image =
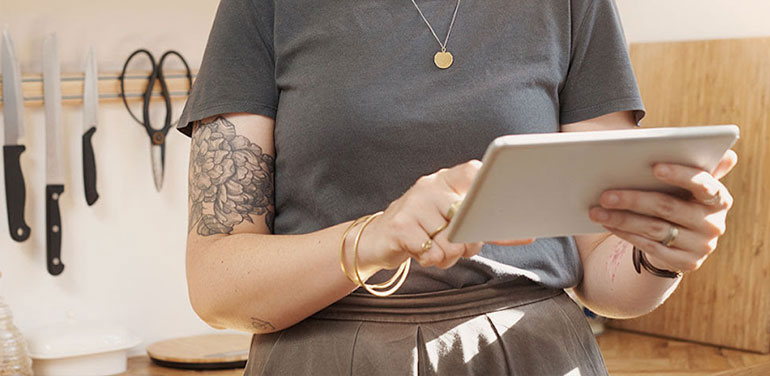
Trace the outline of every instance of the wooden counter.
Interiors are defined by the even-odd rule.
[[[763,376],[770,375],[770,356],[692,343],[666,339],[611,329],[597,338],[611,376],[689,376],[700,375]],[[205,372],[178,370],[156,366],[146,356],[130,357],[128,364],[129,371],[122,375],[129,376],[186,376],[190,375],[231,376],[242,375],[243,369]]]
[[[121,376],[189,376],[193,375],[206,376],[241,376],[243,373],[243,369],[239,369],[207,371],[184,370],[162,367],[154,364],[146,355],[132,357],[128,359],[128,370]]]
[[[609,329],[597,338],[611,376],[689,376],[698,375],[765,376],[770,375],[770,355],[765,355],[688,342],[673,340],[618,330]]]

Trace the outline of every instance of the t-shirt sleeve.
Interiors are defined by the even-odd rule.
[[[222,0],[219,5],[200,68],[177,126],[180,131],[189,136],[192,130],[191,122],[224,113],[243,112],[263,115],[275,118],[279,95],[275,81],[275,62],[273,48],[273,18],[274,14],[272,1],[256,0]]]
[[[573,9],[572,43],[568,73],[559,94],[560,108],[560,123],[565,124],[581,121],[618,111],[634,111],[637,123],[645,116],[645,112],[630,60],[623,30],[614,0],[572,1],[576,8],[582,7],[586,9]]]

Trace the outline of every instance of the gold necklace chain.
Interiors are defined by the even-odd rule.
[[[436,66],[442,69],[445,69],[451,66],[453,62],[453,56],[450,52],[446,51],[446,46],[459,8],[460,0],[457,0],[457,2],[449,28],[444,42],[442,43],[432,27],[415,1],[416,0],[411,0],[414,5],[417,9],[422,18],[441,47],[441,51],[437,52],[434,56],[434,62]]]

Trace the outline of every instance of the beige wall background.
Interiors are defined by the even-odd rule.
[[[629,42],[714,39],[766,36],[770,35],[770,24],[766,21],[770,11],[770,2],[762,0],[616,0]]]
[[[62,259],[66,266],[62,275],[53,278],[45,270],[44,207],[44,120],[42,107],[27,107],[25,119],[27,151],[21,156],[27,187],[26,217],[33,231],[30,240],[17,244],[8,236],[5,210],[0,211],[0,294],[12,308],[17,326],[23,331],[72,318],[83,320],[108,320],[122,324],[145,341],[133,353],[143,353],[143,346],[160,339],[215,331],[196,317],[187,300],[184,270],[184,250],[186,230],[186,176],[189,141],[173,130],[168,137],[165,184],[161,193],[156,192],[152,181],[148,140],[144,132],[127,114],[119,102],[101,104],[100,125],[94,139],[101,197],[94,207],[87,207],[83,195],[80,147],[82,114],[80,105],[65,106],[63,110],[65,193],[61,200],[63,231]],[[95,47],[102,73],[119,71],[126,57],[137,48],[147,48],[157,55],[172,48],[181,52],[194,68],[198,67],[218,1],[147,0],[121,1],[69,0],[0,0],[0,28],[7,27],[13,37],[23,73],[41,72],[42,39],[47,33],[56,32],[59,40],[59,54],[63,72],[81,72],[88,45]],[[617,0],[629,42],[744,37],[770,35],[770,25],[766,21],[770,6],[766,0]],[[175,107],[177,117],[183,103],[177,101]],[[4,201],[4,186],[0,185],[0,200]]]

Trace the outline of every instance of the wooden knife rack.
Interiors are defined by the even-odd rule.
[[[84,73],[69,73],[61,75],[62,103],[71,105],[83,103]],[[43,102],[43,82],[41,74],[30,74],[22,76],[22,90],[25,106],[41,106]],[[107,102],[120,101],[120,86],[119,73],[105,73],[98,76],[99,102]],[[136,101],[141,99],[148,83],[149,71],[134,71],[125,73],[125,91],[127,100]],[[164,75],[172,98],[186,98],[189,88],[187,79],[183,71],[169,71]],[[152,96],[153,100],[161,99],[160,92],[160,84],[156,82],[153,89]],[[3,98],[0,94],[0,106],[3,107]],[[0,93],[2,93],[2,82],[0,82]],[[193,72],[193,80],[195,77],[197,72]]]

